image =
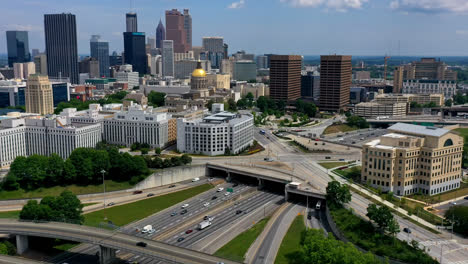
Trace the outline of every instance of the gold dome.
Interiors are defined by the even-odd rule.
[[[206,74],[205,70],[201,69],[195,69],[192,74],[192,77],[206,77],[207,74]]]

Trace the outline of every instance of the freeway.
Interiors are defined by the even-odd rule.
[[[0,263],[5,264],[42,264],[45,262],[33,261],[35,260],[26,259],[19,257],[10,256],[4,255],[0,255]]]
[[[239,184],[238,186],[234,187],[230,184],[223,184],[213,189],[166,209],[158,213],[146,218],[128,225],[120,229],[121,232],[138,237],[143,237],[148,239],[152,239],[159,234],[177,226],[190,219],[201,215],[208,210],[223,203],[224,202],[236,198],[242,194],[255,189],[254,187]],[[72,249],[71,254],[64,254],[54,259],[54,263],[62,263],[66,261],[68,263],[83,263],[83,261],[92,261],[89,256],[93,256],[99,250],[96,246],[85,244]],[[154,234],[143,234],[136,229],[141,229],[147,225],[152,225],[155,230]],[[228,186],[233,188],[234,193],[228,196],[224,196],[224,192],[216,192],[219,187],[226,189]],[[181,214],[182,211],[181,206],[184,204],[190,204],[187,208],[187,213]],[[121,251],[120,254],[124,255],[129,252]],[[209,202],[210,206],[204,206],[205,202]],[[218,199],[212,200],[215,195]],[[136,254],[135,256],[141,257],[140,255]],[[176,213],[175,215],[171,216],[172,213]]]
[[[92,244],[99,245],[109,248],[120,249],[140,255],[174,262],[175,263],[188,263],[211,264],[222,262],[227,263],[235,263],[230,261],[225,260],[202,253],[169,245],[164,243],[129,235],[119,232],[106,230],[95,228],[69,224],[52,222],[41,223],[27,222],[10,219],[2,219],[0,222],[0,233],[23,235],[28,235],[53,238],[57,238]],[[138,242],[146,243],[146,247],[136,246]]]

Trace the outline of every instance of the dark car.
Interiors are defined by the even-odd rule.
[[[170,185],[168,188],[173,188],[177,186],[173,184],[174,185]]]
[[[410,229],[406,227],[402,229],[404,230],[403,231],[410,234],[411,233],[412,233],[411,229]]]
[[[185,208],[184,210],[182,210],[180,214],[183,215],[187,213],[188,212]]]
[[[140,247],[145,247],[148,245],[144,242],[137,242],[136,245]]]
[[[147,197],[151,197],[155,195],[154,193],[151,193],[147,194]]]
[[[109,202],[107,206],[112,206],[116,204],[114,202],[110,202],[110,204]]]
[[[468,200],[468,196],[467,195],[464,199]]]
[[[217,196],[214,196],[210,199],[213,200],[217,199]]]
[[[177,212],[172,212],[171,215],[171,217],[177,215]]]
[[[177,239],[177,242],[181,242],[186,238],[183,237],[181,237]]]
[[[144,191],[138,190],[137,190],[132,193],[134,194],[140,194]]]
[[[242,213],[242,210],[237,210],[236,213],[237,215]]]
[[[189,234],[193,232],[193,230],[191,229],[188,230],[184,233]]]

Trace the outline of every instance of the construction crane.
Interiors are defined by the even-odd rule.
[[[388,59],[392,58],[389,56],[385,56],[384,59],[384,81],[388,80],[387,79],[387,65]]]

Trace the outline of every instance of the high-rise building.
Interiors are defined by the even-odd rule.
[[[164,26],[161,20],[160,20],[156,30],[156,48],[157,48],[161,49],[163,45],[162,45],[164,40],[166,40],[166,31]]]
[[[203,37],[202,39],[202,43],[204,51],[207,52],[220,53],[224,53],[224,41],[223,37]]]
[[[35,113],[43,115],[49,114],[53,114],[54,110],[52,86],[47,76],[35,75],[30,75],[27,81],[27,87],[25,93],[25,102],[26,112],[31,113]]]
[[[223,46],[224,59],[228,59],[229,57],[228,50],[228,46],[229,48],[228,44],[224,43]]]
[[[307,72],[306,74],[301,76],[301,97],[309,98],[313,98],[317,97],[314,93],[317,89],[317,88],[320,84],[320,77],[318,76],[314,76],[313,72]]]
[[[115,50],[110,57],[109,55],[109,60],[110,66],[118,66],[123,64],[123,62],[122,55],[117,54],[117,53]]]
[[[174,76],[174,44],[172,40],[164,40],[163,42],[162,55],[162,66],[163,76]]]
[[[35,69],[35,65],[34,62],[27,62],[23,63],[14,63],[13,67],[14,69],[15,80],[16,79],[26,79],[31,75],[36,73]]]
[[[156,41],[155,37],[149,37],[148,35],[147,40],[147,45],[149,45],[150,49],[156,49]]]
[[[302,57],[297,55],[275,55],[271,57],[270,74],[270,98],[277,100],[282,100],[286,102],[291,102],[296,100],[301,97],[301,69]]]
[[[124,32],[124,40],[125,64],[130,64],[133,66],[133,70],[142,74],[147,74],[147,58],[145,44],[146,40],[145,33],[141,32]]]
[[[18,63],[27,62],[31,61],[31,57],[29,49],[28,32],[26,31],[6,31],[7,44],[8,58],[8,63],[9,67],[13,67],[13,63]]]
[[[133,12],[131,12],[126,14],[126,32],[138,32],[137,18],[137,14]]]
[[[187,50],[191,50],[192,48],[192,18],[190,14],[189,13],[189,9],[184,9],[184,28],[186,32],[186,48]]]
[[[394,72],[393,89],[393,93],[401,93],[402,87],[403,87],[403,83],[404,67],[402,66],[396,66]]]
[[[255,80],[256,78],[256,66],[255,62],[248,60],[238,60],[240,61],[235,61],[233,64],[233,79],[239,81],[248,81]]]
[[[34,57],[34,61],[36,74],[44,75],[48,75],[47,68],[47,58],[46,54],[42,53],[40,54],[39,54]]]
[[[100,63],[96,58],[92,57],[85,57],[79,64],[79,69],[80,73],[89,73],[89,78],[99,78],[100,67]]]
[[[263,55],[259,55],[261,56],[257,56],[256,61],[258,70],[259,69],[267,69],[268,63],[268,57]]]
[[[352,80],[352,56],[336,55],[321,55],[320,76],[320,93],[319,106],[320,110],[331,111],[339,111],[346,108],[349,103],[350,91]]]
[[[45,14],[44,19],[45,41],[46,47],[47,63],[48,75],[55,78],[60,77],[69,77],[72,84],[79,83],[78,59],[77,44],[76,19],[74,14]]]
[[[173,40],[174,52],[179,53],[183,53],[189,50],[187,46],[187,34],[185,28],[185,19],[183,14],[176,9],[166,11],[166,40]]]
[[[100,35],[93,35],[90,41],[90,44],[91,56],[99,61],[99,76],[102,77],[110,77],[109,69],[110,65],[109,58],[109,43],[100,39]]]
[[[32,49],[31,56],[31,58],[33,58],[38,55],[40,54],[40,53],[39,49]]]

